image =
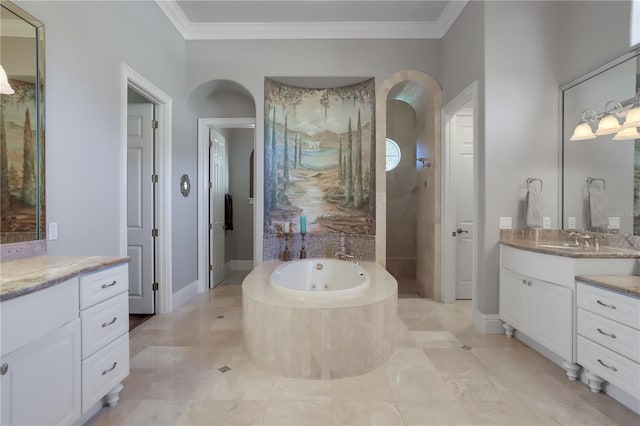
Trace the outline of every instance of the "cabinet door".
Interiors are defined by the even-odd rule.
[[[573,310],[572,291],[565,287],[539,280],[531,279],[530,293],[532,318],[531,319],[531,337],[566,360],[572,360],[573,336],[572,326]]]
[[[3,357],[0,361],[5,372],[0,378],[1,397],[1,415],[0,422],[4,425],[38,425],[71,424],[80,417],[81,405],[80,386],[81,382],[80,337],[80,320],[76,319],[41,338]]]
[[[526,297],[527,291],[527,278],[513,272],[506,268],[502,267],[500,271],[500,294],[499,303],[500,319],[515,328],[527,333],[526,327],[528,323],[529,312],[529,304]]]

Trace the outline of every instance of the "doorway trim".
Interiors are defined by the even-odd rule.
[[[443,198],[442,207],[443,233],[446,237],[441,240],[442,299],[443,303],[454,303],[456,299],[455,274],[455,240],[447,236],[455,226],[450,213],[455,202],[452,198],[451,184],[453,180],[451,173],[451,137],[450,126],[452,118],[466,106],[471,103],[473,111],[473,142],[474,146],[473,165],[473,192],[474,196],[473,205],[473,240],[472,281],[472,302],[474,313],[477,309],[478,245],[478,190],[479,186],[478,165],[478,84],[476,80],[444,106],[442,111],[443,133],[442,138],[443,142],[442,157],[442,180]]]
[[[127,94],[128,88],[132,88],[145,97],[156,106],[156,118],[159,123],[156,135],[156,165],[158,177],[158,185],[156,214],[158,233],[156,248],[156,260],[159,289],[156,293],[156,301],[157,313],[168,313],[172,311],[172,240],[171,189],[172,167],[171,163],[172,129],[172,98],[126,64],[122,62],[121,66],[120,97],[120,248],[120,255],[127,256]]]
[[[208,258],[209,254],[208,243],[209,229],[208,231],[209,204],[206,198],[204,189],[208,187],[209,165],[208,128],[222,129],[227,128],[250,128],[254,129],[254,153],[256,148],[257,133],[256,128],[256,118],[252,117],[247,118],[198,118],[198,125],[198,201],[198,243],[198,292],[202,293],[209,290],[207,280],[209,275],[208,266]],[[257,232],[254,230],[253,234],[254,250],[254,258],[253,262],[255,267],[257,261],[255,256],[256,238]],[[257,183],[254,181],[254,188],[258,188]],[[253,215],[257,214],[256,210]]]

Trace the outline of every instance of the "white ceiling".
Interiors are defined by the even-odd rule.
[[[437,1],[433,0],[154,0],[186,40],[288,39],[419,39],[442,38],[466,4],[466,0]]]

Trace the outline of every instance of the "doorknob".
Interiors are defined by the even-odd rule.
[[[468,230],[463,230],[462,228],[458,228],[456,231],[457,234],[466,233],[468,233]]]

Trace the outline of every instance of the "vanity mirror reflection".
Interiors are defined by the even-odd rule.
[[[624,125],[628,111],[634,107],[634,100],[640,86],[640,50],[635,50],[562,87],[562,139],[562,223],[564,229],[584,229],[593,231],[640,234],[640,138],[634,135],[635,124],[625,131],[631,133],[631,137],[620,136],[620,130],[604,135],[596,135],[602,132],[603,118],[610,112],[620,125]],[[587,123],[575,133],[576,125]]]
[[[6,0],[0,0],[0,110],[0,141],[1,145],[0,184],[1,203],[0,208],[0,243],[10,243],[45,239],[44,128],[44,31],[43,24],[25,11]]]

